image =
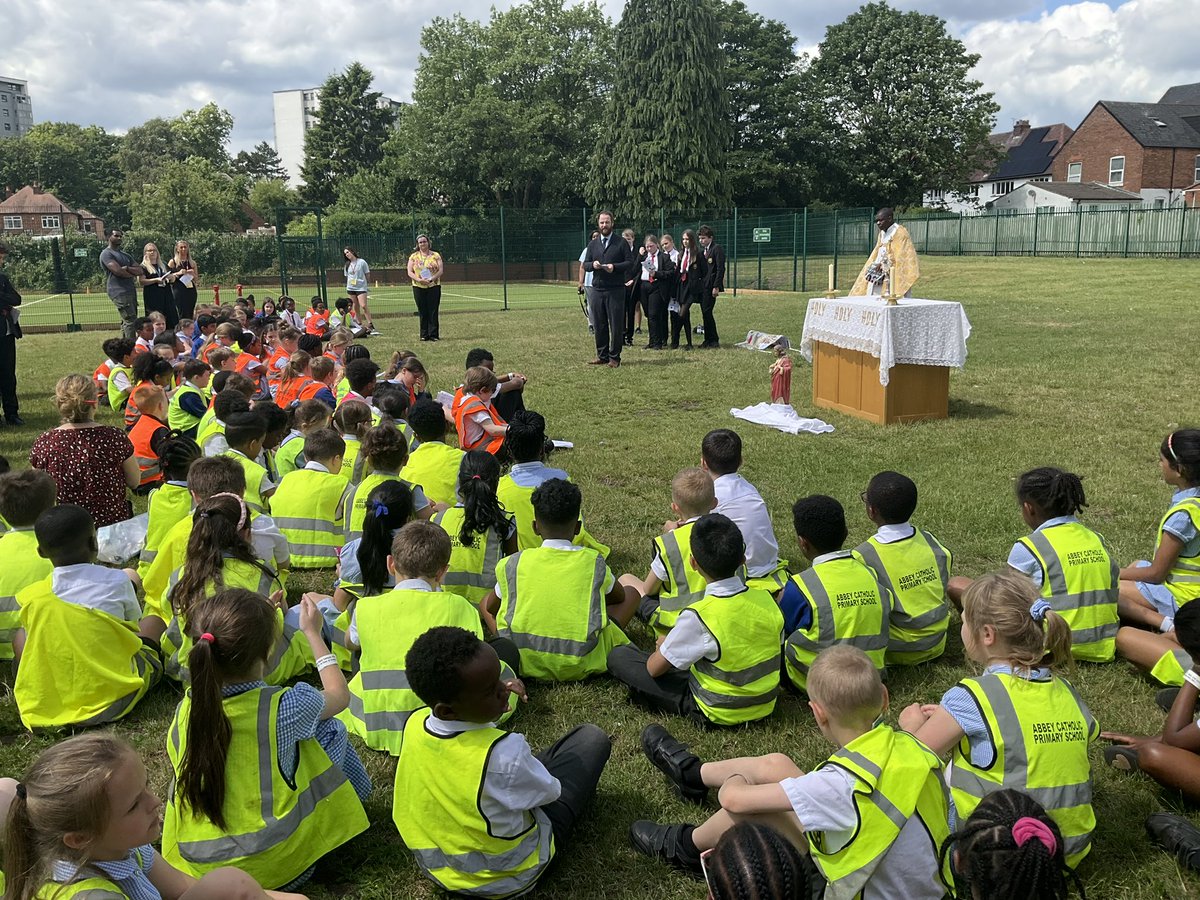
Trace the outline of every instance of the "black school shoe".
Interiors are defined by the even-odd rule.
[[[630,827],[629,836],[631,844],[638,852],[667,863],[676,868],[694,875],[702,875],[702,869],[698,854],[693,855],[685,853],[682,839],[686,830],[694,827],[686,824],[662,825],[646,820],[637,820]]]
[[[655,722],[644,729],[641,736],[642,749],[652,764],[666,775],[678,795],[683,799],[690,802],[700,804],[704,803],[708,796],[708,788],[699,788],[686,784],[683,775],[683,770],[691,764],[700,765],[699,757],[689,751],[688,746],[674,738],[664,726]]]
[[[1154,813],[1146,819],[1145,825],[1149,838],[1174,855],[1183,863],[1194,870],[1200,870],[1200,830],[1184,817],[1166,813]]]

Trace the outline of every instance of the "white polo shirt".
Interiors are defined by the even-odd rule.
[[[738,525],[746,545],[746,567],[749,578],[763,577],[775,571],[779,563],[779,551],[772,524],[766,505],[758,491],[738,473],[731,473],[715,478],[714,485],[717,505],[714,511],[729,518]]]

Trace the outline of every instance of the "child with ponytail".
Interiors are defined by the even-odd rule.
[[[193,609],[203,599],[230,588],[243,588],[270,597],[276,612],[278,638],[270,653],[264,676],[269,683],[279,684],[303,672],[312,662],[305,640],[292,623],[285,622],[286,603],[282,586],[277,573],[258,558],[251,542],[251,528],[248,507],[238,494],[222,492],[198,503],[195,510],[184,565],[174,571],[170,577],[166,595],[172,615],[161,638],[166,675],[185,684],[191,678],[186,664],[192,650],[188,624]]]
[[[148,520],[146,540],[139,558],[138,575],[142,580],[157,555],[159,546],[170,530],[190,513],[192,500],[187,483],[188,473],[192,463],[201,457],[201,449],[194,439],[182,431],[175,430],[170,432],[159,448],[159,456],[164,478],[164,482],[150,493],[148,501]]]
[[[235,865],[269,888],[304,884],[319,859],[368,828],[362,801],[372,788],[363,764],[349,745],[344,727],[332,718],[348,704],[346,681],[322,638],[322,614],[307,597],[300,604],[300,629],[316,662],[323,690],[301,683],[289,688],[268,686],[262,677],[278,638],[277,608],[261,594],[235,587],[199,601],[189,614],[189,633],[194,643],[187,658],[193,681],[176,711],[166,747],[174,771],[175,788],[167,803],[162,839],[163,857],[196,877],[222,865]]]
[[[263,891],[249,874],[234,868],[215,868],[198,880],[167,862],[152,846],[162,833],[162,802],[148,789],[146,768],[131,746],[113,733],[99,732],[71,737],[42,751],[19,782],[0,778],[0,812],[5,806],[4,859],[8,875],[6,898],[17,900],[84,898],[162,898],[166,900],[251,900],[270,897],[280,900],[304,900],[303,895]]]
[[[360,483],[367,472],[364,469],[365,457],[361,455],[361,442],[372,425],[373,418],[370,406],[364,402],[351,400],[339,405],[333,416],[333,425],[343,438],[346,444],[346,449],[343,459],[343,473],[347,475],[352,484]]]
[[[482,450],[471,450],[462,457],[456,489],[459,502],[454,506],[435,514],[431,521],[444,529],[449,534],[452,547],[448,570],[441,583],[443,590],[461,595],[476,605],[486,596],[495,584],[496,563],[518,551],[515,521],[497,500],[496,492],[500,477],[500,465],[494,455]]]
[[[966,820],[985,797],[1008,787],[1048,798],[1047,811],[1062,831],[1067,864],[1074,868],[1089,853],[1095,824],[1088,747],[1099,735],[1099,725],[1072,685],[1055,673],[1071,663],[1069,625],[1038,592],[1029,578],[1014,571],[978,578],[963,593],[962,639],[967,657],[985,667],[982,675],[965,678],[944,694],[939,705],[912,704],[900,714],[899,724],[940,755],[953,750],[949,781],[958,823]]]
[[[1200,597],[1200,429],[1179,429],[1168,435],[1160,446],[1159,465],[1163,480],[1174,489],[1170,506],[1160,522],[1152,561],[1140,560],[1120,570],[1119,612],[1122,622],[1129,627],[1119,630],[1116,650],[1164,684],[1179,686],[1192,662],[1182,651],[1173,632],[1175,614],[1181,606]]]
[[[1075,871],[1065,863],[1063,837],[1058,825],[1034,799],[1016,790],[1006,789],[991,794],[982,800],[960,830],[950,835],[941,848],[943,864],[949,857],[954,878],[954,896],[961,899],[1027,897],[1042,900],[1066,900],[1073,885],[1081,898],[1085,897],[1083,885]]]

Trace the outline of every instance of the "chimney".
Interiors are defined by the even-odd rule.
[[[1023,137],[1029,133],[1031,129],[1030,122],[1028,119],[1021,119],[1015,121],[1013,128],[1012,135],[1014,138]]]
[[[35,195],[43,193],[42,186],[40,183],[35,181],[31,184],[32,191]]]

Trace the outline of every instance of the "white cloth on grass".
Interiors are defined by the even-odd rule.
[[[734,417],[757,424],[764,425],[789,434],[809,433],[814,434],[833,432],[835,427],[821,419],[801,417],[791,405],[763,402],[754,406],[743,408],[731,408],[730,412]]]

